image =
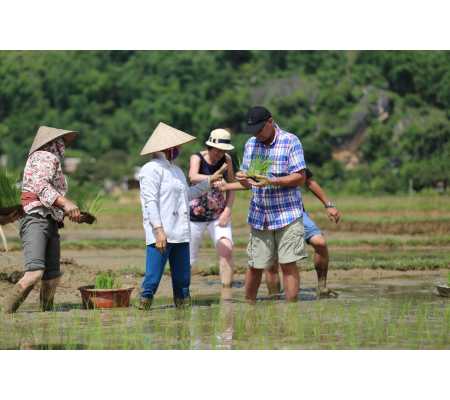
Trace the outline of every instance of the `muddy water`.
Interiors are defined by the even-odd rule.
[[[337,299],[317,299],[312,285],[305,285],[300,291],[298,304],[287,304],[281,299],[268,298],[263,291],[255,306],[245,305],[242,279],[238,279],[232,290],[222,290],[217,279],[204,279],[196,283],[198,291],[209,294],[193,297],[193,307],[181,310],[173,308],[170,298],[163,295],[157,297],[153,308],[149,313],[134,309],[85,311],[80,309],[78,303],[59,304],[59,312],[38,313],[32,304],[11,318],[0,317],[0,348],[5,349],[245,349],[345,349],[349,348],[408,349],[450,349],[450,299],[437,296],[433,287],[436,276],[419,275],[407,278],[397,277],[383,279],[343,280],[332,286],[340,292]]]

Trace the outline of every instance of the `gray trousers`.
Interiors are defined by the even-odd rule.
[[[44,217],[38,214],[27,214],[20,220],[20,236],[23,244],[24,258],[25,260],[24,265],[25,271],[33,271],[44,270],[43,280],[49,280],[61,276],[60,267],[60,236],[58,230],[58,223],[50,217]]]

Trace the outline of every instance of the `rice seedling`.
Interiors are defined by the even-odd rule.
[[[116,276],[116,275],[111,272],[105,272],[97,275],[95,281],[95,289],[112,289],[119,288],[120,286],[120,282]]]
[[[251,161],[250,166],[247,172],[247,176],[257,181],[256,176],[257,175],[267,176],[267,175],[272,164],[272,160],[259,156],[257,156]]]
[[[92,215],[96,215],[100,214],[103,210],[103,207],[104,199],[100,192],[97,193],[97,194],[89,203],[86,211]]]
[[[21,193],[20,189],[17,185],[17,179],[4,168],[0,168],[0,215],[8,215],[16,210],[21,209]]]
[[[90,185],[84,184],[80,184],[76,182],[69,181],[69,185],[70,189],[68,194],[71,199],[76,203],[78,207],[81,211],[81,223],[85,223],[92,224],[97,220],[96,216],[102,212],[103,212],[104,208],[105,197],[103,196],[101,191],[95,192],[95,188]]]
[[[92,199],[87,201],[83,200],[77,204],[81,210],[81,222],[91,224],[97,221],[97,217],[96,216],[103,211],[103,206],[104,198],[99,191],[96,196]]]

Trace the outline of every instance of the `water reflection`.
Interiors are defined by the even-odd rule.
[[[232,288],[222,288],[221,293],[221,298],[219,316],[221,329],[217,337],[218,342],[216,348],[219,349],[224,349],[231,350],[233,347],[234,319],[235,311],[235,305],[232,298]]]
[[[315,288],[302,288],[297,303],[287,304],[282,297],[278,299],[261,296],[255,305],[246,305],[242,289],[218,289],[216,295],[198,296],[194,298],[192,307],[177,310],[172,306],[170,298],[161,298],[149,312],[143,312],[133,308],[116,310],[71,310],[67,312],[42,313],[34,312],[21,312],[10,318],[0,317],[0,348],[57,349],[80,349],[85,347],[91,349],[218,349],[338,348],[449,348],[448,328],[450,319],[450,304],[447,299],[437,296],[430,284],[417,280],[415,285],[409,284],[393,288],[392,282],[369,283],[365,282],[339,284],[339,298],[322,301],[309,301],[315,299]]]

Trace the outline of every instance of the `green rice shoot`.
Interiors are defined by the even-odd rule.
[[[447,284],[450,288],[450,272],[449,270],[447,277]]]
[[[115,274],[110,271],[106,272],[100,273],[96,276],[95,283],[95,289],[113,289],[118,288],[120,287],[120,283],[118,279]]]
[[[94,192],[92,187],[69,182],[70,189],[68,195],[75,203],[82,212],[86,212],[92,215],[98,215],[103,211],[103,207],[105,198],[101,191],[96,192],[95,197],[93,194]]]
[[[17,179],[13,175],[9,174],[5,168],[0,168],[0,208],[7,207],[15,206],[21,204],[21,190],[17,186]]]
[[[93,199],[88,203],[86,211],[92,215],[99,215],[103,210],[104,198],[105,197],[101,195],[101,192],[98,192],[94,199]]]
[[[264,158],[260,156],[256,156],[251,162],[250,166],[247,172],[247,175],[251,177],[254,176],[258,175],[267,176],[267,175],[272,164],[272,162],[270,159]]]

